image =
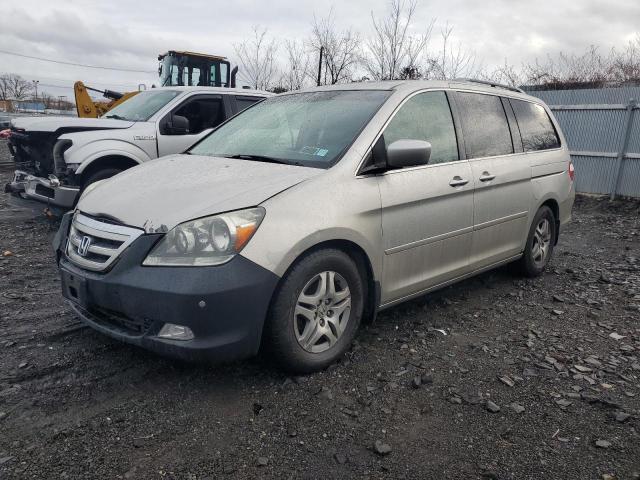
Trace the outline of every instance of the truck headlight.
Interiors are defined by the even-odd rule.
[[[203,218],[183,223],[175,227],[164,236],[143,261],[144,266],[207,266],[223,264],[235,256],[249,241],[259,226],[265,215],[265,210],[261,207],[257,207]]]

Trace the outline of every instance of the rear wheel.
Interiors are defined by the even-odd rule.
[[[285,277],[277,293],[270,311],[265,330],[265,346],[279,364],[287,370],[304,373],[315,371],[325,368],[344,354],[355,337],[362,316],[364,300],[364,284],[355,262],[344,252],[334,249],[323,249],[306,256],[295,265]]]
[[[542,206],[537,212],[532,223],[527,240],[523,256],[519,262],[519,267],[522,273],[527,276],[534,277],[538,276],[542,273],[552,257],[556,235],[556,224],[555,217],[551,209],[546,206]]]

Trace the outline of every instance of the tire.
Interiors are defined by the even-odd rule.
[[[556,237],[556,222],[555,215],[549,207],[543,206],[538,211],[534,217],[527,239],[524,252],[522,257],[518,262],[518,268],[523,275],[533,278],[541,275],[548,264],[552,256]],[[546,229],[541,226],[546,225]],[[543,248],[539,247],[541,244]]]
[[[90,175],[83,181],[82,186],[82,190],[86,189],[90,185],[95,182],[109,178],[117,174],[122,172],[124,170],[117,168],[103,168],[105,169],[100,169],[94,172]]]
[[[276,293],[267,318],[264,340],[265,349],[282,368],[297,373],[309,373],[324,369],[343,355],[349,348],[356,334],[362,318],[365,294],[365,284],[355,262],[343,251],[335,249],[323,249],[302,257],[286,275]],[[324,278],[324,285],[334,285],[333,290],[321,288]]]

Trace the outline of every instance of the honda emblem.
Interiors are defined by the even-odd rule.
[[[84,257],[86,256],[91,245],[92,241],[91,237],[87,236],[83,236],[80,243],[77,248],[77,252],[80,256]]]

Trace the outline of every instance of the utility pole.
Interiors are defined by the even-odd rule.
[[[37,103],[38,97],[38,88],[39,80],[34,80],[31,82],[33,82],[35,90],[35,99]]]

